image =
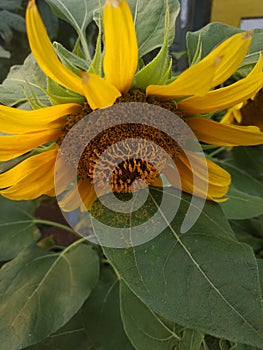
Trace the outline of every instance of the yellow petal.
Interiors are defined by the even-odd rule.
[[[151,95],[169,99],[190,95],[203,96],[212,88],[221,83],[234,73],[244,58],[245,56],[251,41],[251,34],[247,32],[234,35],[226,40],[215,49],[208,55],[198,63],[190,67],[181,74],[170,84],[161,86],[155,85],[150,85],[146,91],[147,95]]]
[[[60,118],[67,115],[67,114],[76,113],[80,111],[82,107],[77,104],[63,104],[54,106],[47,107],[31,111],[21,110],[14,108],[0,105],[0,128],[1,132],[12,134],[23,134],[29,132],[42,131],[56,128],[60,127],[64,123]]]
[[[218,146],[243,146],[256,145],[263,144],[263,134],[258,127],[252,126],[245,126],[227,125],[210,120],[202,118],[187,118],[186,121],[188,125],[193,131],[199,140],[206,143]]]
[[[126,0],[106,0],[103,19],[104,23],[105,46],[104,69],[106,80],[116,87],[119,91],[123,93],[128,91],[132,83],[138,64],[138,49],[135,29],[131,12],[127,3]]]
[[[218,202],[222,202],[228,199],[222,198],[228,191],[231,180],[229,173],[211,161],[197,154],[190,152],[191,158],[191,165],[184,153],[181,153],[176,161],[176,165],[180,176],[181,184],[181,189],[185,192],[204,198]],[[178,182],[171,167],[166,167],[164,173],[172,186],[178,188]],[[195,182],[193,176],[193,170],[195,173]],[[203,164],[205,160],[206,164]]]
[[[56,160],[55,167],[54,172],[55,170],[55,186],[56,194],[58,195],[65,191],[68,187],[69,185],[74,179],[76,175],[76,170],[69,162],[65,160],[63,156],[62,157],[59,151],[59,155]]]
[[[69,212],[74,210],[78,208],[82,208],[82,211],[91,209],[93,203],[96,199],[97,197],[95,192],[94,187],[89,180],[79,180],[77,184],[64,196],[62,200],[59,201],[59,205],[61,209],[65,212]]]
[[[226,109],[246,100],[255,95],[263,86],[263,74],[262,70],[263,66],[263,58],[261,54],[260,55],[259,60],[253,69],[248,75],[247,77],[242,79],[231,85],[208,92],[206,96],[202,97],[193,96],[186,99],[178,103],[178,107],[182,110],[188,115],[195,114],[199,114],[213,112],[219,110]]]
[[[119,91],[112,85],[104,79],[95,74],[89,73],[82,73],[83,93],[87,100],[90,106],[93,110],[110,106],[114,103],[117,98],[121,95]]]
[[[57,148],[31,157],[25,160],[13,168],[0,175],[0,194],[10,199],[17,200],[29,200],[37,198],[43,194],[47,194],[49,195],[54,193],[54,166],[56,158]]]
[[[29,1],[26,13],[26,21],[27,33],[30,46],[32,52],[38,64],[45,74],[53,80],[72,91],[76,92],[83,95],[83,91],[81,82],[81,78],[79,77],[68,69],[61,63],[56,54],[50,41],[34,0],[29,0]]]
[[[232,107],[228,110],[220,121],[220,123],[225,124],[233,124],[235,120],[237,123],[241,123],[242,119],[241,108],[243,107],[244,103],[240,103]]]
[[[61,132],[58,130],[49,130],[40,132],[21,135],[7,136],[0,136],[0,161],[6,161],[17,157],[30,151],[38,146],[50,141],[56,140],[60,136]]]

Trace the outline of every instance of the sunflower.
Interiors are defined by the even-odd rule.
[[[261,55],[252,71],[243,79],[227,87],[212,89],[223,83],[238,67],[244,58],[251,43],[251,33],[247,32],[236,34],[224,41],[202,60],[188,68],[178,76],[171,78],[167,72],[162,72],[162,67],[157,67],[153,75],[146,74],[152,63],[138,71],[138,49],[135,29],[131,12],[126,0],[106,0],[103,12],[104,40],[103,76],[87,71],[76,74],[63,65],[59,59],[50,41],[34,0],[30,0],[26,12],[26,23],[29,42],[33,54],[42,71],[51,79],[66,89],[85,97],[86,101],[83,105],[76,103],[59,104],[29,111],[20,110],[6,106],[0,106],[0,131],[5,134],[0,136],[0,161],[8,161],[24,155],[26,156],[12,168],[0,174],[0,193],[5,197],[16,200],[31,200],[43,195],[55,196],[54,181],[54,169],[60,144],[67,133],[82,117],[95,110],[104,110],[116,103],[133,102],[153,103],[181,115],[200,141],[217,146],[255,145],[263,143],[263,135],[257,127],[248,127],[224,124],[205,118],[202,114],[228,109],[250,98],[263,86],[263,60]],[[114,175],[113,190],[120,192],[129,192],[133,176],[142,178],[147,184],[160,186],[159,173],[154,171],[150,163],[144,164],[142,159],[129,159]],[[198,195],[220,202],[227,192],[230,181],[229,174],[213,162],[207,159],[208,179],[204,177],[202,170],[203,158],[196,153],[193,157],[200,181],[208,182],[208,190],[203,194],[201,188]],[[67,197],[65,205],[74,208],[74,197],[77,188],[87,208],[90,208],[96,198],[91,168],[84,162],[79,168],[77,187],[71,191]],[[192,168],[184,152],[178,151],[178,145],[171,145],[172,154],[180,176],[182,190],[193,194],[193,179]],[[98,136],[85,151],[84,157],[89,161],[95,154],[103,143]],[[163,172],[173,186],[178,186],[168,165],[163,164]],[[155,136],[150,129],[146,133],[152,142],[166,138],[162,133]],[[131,137],[130,131],[112,131],[112,135],[126,134]],[[123,178],[121,173],[124,168],[129,170]],[[146,132],[135,127],[137,134]],[[170,144],[168,139],[163,145]],[[162,76],[156,79],[160,71]]]

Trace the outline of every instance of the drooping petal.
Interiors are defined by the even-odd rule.
[[[79,180],[75,186],[62,198],[64,199],[59,200],[59,205],[61,209],[65,212],[69,212],[74,210],[78,208],[82,208],[82,211],[86,210],[90,210],[94,201],[98,198],[95,192],[94,187],[89,180]]]
[[[178,107],[185,113],[189,115],[206,113],[213,112],[219,110],[226,109],[246,100],[253,96],[262,88],[263,84],[263,58],[261,53],[260,57],[257,63],[251,72],[244,78],[231,85],[208,92],[205,96],[201,97],[195,96],[190,97],[183,100],[178,103]]]
[[[58,130],[50,130],[34,133],[20,135],[8,136],[0,136],[0,161],[7,161],[15,158],[32,150],[38,146],[50,141],[56,140],[60,136],[61,132]]]
[[[226,198],[222,198],[228,191],[228,189],[231,181],[230,174],[210,160],[206,159],[206,166],[204,166],[204,158],[200,155],[191,153],[191,165],[185,154],[181,153],[176,161],[177,170],[180,176],[181,183],[179,186],[177,180],[171,167],[166,167],[164,173],[171,184],[173,186],[177,188],[181,186],[181,189],[185,192],[197,195],[197,196],[218,202],[222,202],[228,199]],[[193,172],[194,170],[195,174],[196,181],[194,181]]]
[[[221,83],[234,73],[244,58],[245,56],[251,41],[251,34],[246,32],[244,33],[239,33],[226,40],[203,59],[199,63],[195,64],[187,69],[177,78],[171,83],[167,85],[150,85],[146,91],[147,95],[151,95],[169,99],[192,95],[199,96],[204,96],[212,88]]]
[[[126,0],[106,0],[103,19],[104,23],[105,46],[104,69],[106,80],[116,87],[119,91],[123,93],[128,91],[132,83],[138,64],[138,49],[135,29],[131,12],[127,3]]]
[[[47,194],[49,195],[54,193],[54,164],[56,159],[57,149],[53,149],[31,157],[25,160],[13,168],[1,174],[0,175],[0,194],[10,199],[17,200],[29,200],[37,198],[43,194]]]
[[[52,128],[58,128],[63,125],[63,121],[59,120],[62,117],[72,113],[76,113],[81,110],[82,106],[75,104],[61,104],[30,111],[22,110],[6,106],[0,105],[0,131],[5,133],[14,134],[22,134],[32,132],[48,130]]]
[[[256,145],[263,144],[263,134],[258,127],[252,126],[247,126],[227,125],[203,118],[189,118],[185,121],[193,131],[199,140],[206,143],[218,146],[243,146]]]
[[[56,54],[50,41],[44,25],[41,18],[34,0],[29,0],[26,13],[26,21],[27,33],[30,46],[32,52],[38,64],[45,74],[53,80],[72,91],[79,93],[81,95],[83,95],[83,91],[81,82],[81,78],[79,77],[68,69],[61,63]]]
[[[106,107],[111,106],[115,101],[121,94],[115,87],[104,79],[94,74],[88,73],[83,73],[82,75],[83,93],[87,100],[90,106],[93,110]]]

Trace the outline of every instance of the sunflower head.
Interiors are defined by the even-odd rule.
[[[149,64],[144,64],[138,48],[138,39],[140,35],[140,28],[135,28],[136,19],[132,13],[126,0],[107,0],[104,5],[102,17],[104,32],[103,53],[100,44],[101,36],[100,32],[94,57],[88,69],[79,69],[74,63],[78,58],[72,53],[68,57],[75,57],[75,61],[68,65],[63,56],[59,56],[50,41],[34,0],[30,0],[26,12],[26,21],[28,37],[32,52],[41,69],[59,88],[63,96],[70,96],[72,103],[61,103],[30,111],[22,111],[3,106],[0,109],[0,129],[9,136],[1,136],[4,145],[0,154],[3,160],[9,160],[21,156],[25,157],[16,167],[0,174],[1,195],[15,199],[33,199],[43,194],[54,195],[54,171],[57,153],[63,143],[64,161],[76,169],[77,183],[65,201],[71,207],[77,206],[70,203],[75,191],[81,191],[86,207],[90,208],[95,198],[109,190],[118,193],[129,192],[142,186],[134,186],[135,182],[160,186],[164,175],[174,187],[180,187],[185,191],[201,197],[219,201],[224,200],[230,181],[230,175],[211,160],[205,159],[205,155],[184,149],[189,136],[185,130],[190,130],[196,143],[200,141],[216,146],[227,146],[259,144],[263,141],[262,133],[256,128],[247,128],[229,125],[203,118],[203,114],[225,110],[245,101],[256,94],[263,84],[263,60],[261,54],[253,70],[243,79],[231,85],[219,88],[235,71],[245,57],[251,41],[251,33],[247,32],[235,34],[216,47],[202,60],[198,60],[181,74],[173,75],[171,68],[171,61],[168,54],[170,19],[168,5],[164,19],[164,35],[163,44],[156,57]],[[125,111],[125,116],[119,119],[119,123],[105,129],[107,113],[111,113],[112,105],[120,105],[119,111]],[[158,107],[165,112],[158,113],[155,108],[144,107],[145,115],[132,123],[131,116],[138,105]],[[82,45],[82,59],[90,55],[86,40],[80,33],[80,41]],[[93,136],[80,153],[78,140],[86,140],[89,130],[93,130]],[[171,126],[167,113],[173,113],[175,120],[180,119],[185,127]],[[65,176],[61,168],[60,178],[67,184],[72,180],[71,174]],[[176,133],[175,139],[169,136],[169,129]],[[195,186],[195,178],[199,179],[200,186]],[[174,168],[180,176],[180,182],[175,175]],[[94,186],[99,187],[99,194],[95,193]],[[82,129],[74,129],[81,122]],[[96,121],[90,116],[96,112]],[[36,169],[41,166],[41,172],[37,174]],[[112,150],[111,157],[107,152],[108,148]],[[11,146],[15,141],[17,145],[16,149]],[[68,143],[65,147],[65,139]]]

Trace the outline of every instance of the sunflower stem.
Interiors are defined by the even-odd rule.
[[[85,38],[82,32],[80,30],[79,35],[79,36],[82,47],[86,60],[89,62],[91,61],[91,58],[89,50],[86,39]]]
[[[213,157],[219,153],[225,150],[226,148],[227,147],[224,146],[220,147],[215,150],[208,155],[209,157]]]

